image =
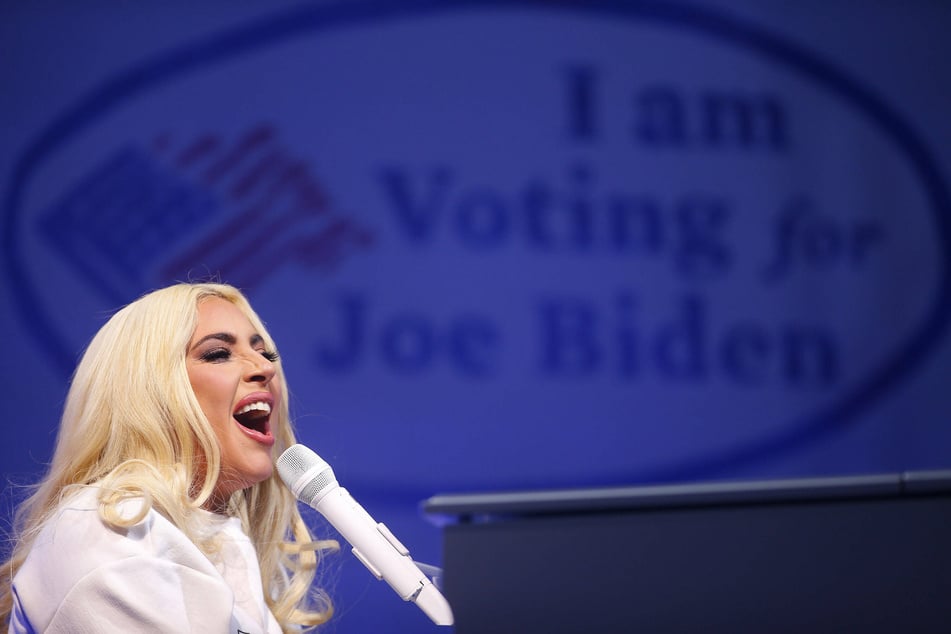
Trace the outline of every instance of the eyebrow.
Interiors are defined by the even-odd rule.
[[[210,334],[203,337],[192,345],[190,349],[193,350],[209,340],[216,340],[221,341],[230,345],[237,345],[237,337],[231,333],[224,332]],[[249,343],[253,346],[263,342],[263,337],[259,334],[255,334],[250,337]]]

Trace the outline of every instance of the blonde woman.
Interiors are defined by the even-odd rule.
[[[150,293],[116,313],[94,337],[73,376],[49,472],[16,514],[17,538],[0,578],[0,626],[6,622],[11,632],[154,632],[261,633],[298,632],[327,621],[333,611],[327,596],[311,588],[320,551],[335,544],[313,541],[293,498],[272,471],[272,458],[295,442],[288,414],[286,385],[273,341],[245,298],[235,287],[219,284],[180,284]]]

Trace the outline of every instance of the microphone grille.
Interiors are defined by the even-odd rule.
[[[318,494],[326,488],[335,483],[336,479],[330,467],[327,467],[305,485],[297,494],[297,498],[307,504],[311,505]]]
[[[294,480],[321,461],[318,455],[303,445],[299,444],[295,444],[284,451],[280,456],[276,462],[279,474],[285,482]]]
[[[277,469],[280,477],[300,501],[311,504],[318,493],[337,481],[330,465],[314,452],[302,444],[295,444],[283,452],[276,462]],[[309,473],[314,475],[301,487],[300,479]]]

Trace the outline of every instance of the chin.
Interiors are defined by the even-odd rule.
[[[269,462],[266,469],[264,468],[254,470],[248,473],[247,481],[249,481],[252,485],[260,483],[267,480],[272,476],[273,470],[273,465]]]
[[[246,465],[242,468],[228,470],[233,476],[232,482],[240,485],[234,490],[242,490],[250,488],[269,479],[273,472],[273,466],[268,462],[266,466]],[[222,475],[227,472],[223,470]]]

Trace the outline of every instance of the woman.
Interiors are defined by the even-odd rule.
[[[180,284],[150,293],[116,313],[92,340],[73,376],[49,472],[17,513],[17,540],[0,579],[0,623],[7,622],[11,632],[257,632],[271,634],[307,629],[328,620],[333,610],[325,594],[311,589],[319,552],[335,542],[313,542],[294,499],[272,470],[272,458],[295,442],[288,415],[287,391],[273,341],[243,295],[233,287],[220,284]]]

